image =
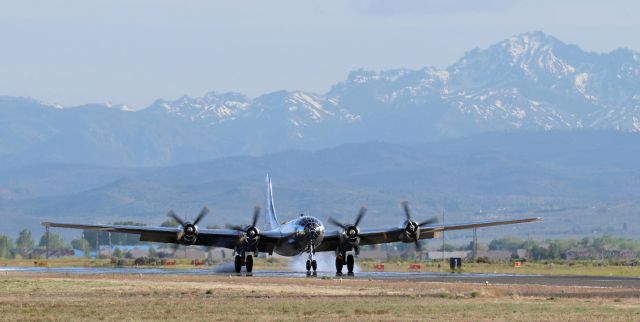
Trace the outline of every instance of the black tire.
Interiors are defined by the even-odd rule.
[[[344,265],[344,260],[342,256],[336,256],[335,263],[336,268],[336,272],[339,276],[340,275],[342,274],[342,270]]]
[[[252,272],[253,264],[253,259],[252,255],[247,255],[245,263],[245,267],[247,272],[250,273]]]
[[[236,255],[236,258],[234,262],[236,271],[236,273],[240,273],[240,272],[242,269],[242,257],[240,255]]]
[[[311,269],[311,261],[309,260],[306,261],[306,267],[308,273]]]
[[[240,255],[236,255],[234,265],[235,263],[235,269],[236,273],[240,273],[241,271],[242,263],[242,259]]]
[[[316,260],[312,260],[311,265],[314,272],[317,271],[317,264]]]
[[[353,255],[348,255],[347,258],[347,265],[348,273],[353,273],[354,265],[354,259]]]

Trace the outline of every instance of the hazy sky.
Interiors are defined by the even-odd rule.
[[[522,1],[402,0],[318,1],[278,1],[148,0],[10,1],[0,0],[0,95],[31,96],[45,102],[72,105],[93,102],[126,103],[135,108],[147,107],[155,98],[174,98],[184,94],[199,96],[208,91],[238,91],[253,96],[280,89],[299,89],[323,93],[333,84],[344,79],[349,71],[361,68],[378,70],[403,67],[416,68],[427,66],[445,67],[454,62],[466,51],[476,47],[484,48],[511,35],[538,29],[591,51],[609,51],[618,47],[640,50],[640,20],[634,15],[640,12],[640,1]]]

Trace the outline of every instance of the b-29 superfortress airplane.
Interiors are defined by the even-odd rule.
[[[366,212],[366,208],[362,207],[352,224],[345,224],[329,217],[328,222],[340,229],[326,232],[322,221],[314,217],[302,215],[291,221],[279,223],[274,204],[271,180],[267,175],[266,208],[268,222],[263,232],[257,226],[260,207],[255,208],[252,224],[244,226],[231,226],[224,229],[199,229],[198,224],[210,210],[205,206],[193,222],[183,220],[172,211],[167,214],[179,223],[180,227],[166,227],[78,224],[43,222],[42,226],[68,228],[109,232],[135,234],[140,235],[140,241],[169,243],[187,245],[202,245],[232,249],[235,254],[235,270],[239,274],[243,265],[250,274],[253,268],[253,257],[260,252],[271,254],[276,253],[283,256],[296,256],[303,253],[308,253],[306,264],[307,274],[316,273],[317,265],[314,255],[318,252],[332,251],[336,253],[335,263],[337,275],[341,275],[345,264],[349,274],[353,274],[354,256],[358,257],[360,246],[398,242],[413,243],[420,250],[420,240],[435,238],[442,231],[457,230],[540,221],[541,217],[499,221],[486,221],[452,224],[437,224],[437,217],[419,222],[412,218],[407,201],[401,204],[406,218],[398,227],[377,229],[360,229],[359,225]]]

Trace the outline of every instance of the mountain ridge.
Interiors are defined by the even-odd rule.
[[[40,229],[38,222],[45,220],[89,223],[128,220],[159,224],[168,209],[175,209],[178,213],[195,214],[204,203],[212,209],[211,223],[221,224],[235,222],[245,214],[249,219],[252,206],[264,201],[264,177],[268,172],[273,178],[278,210],[284,220],[301,213],[310,213],[324,220],[328,216],[349,220],[360,205],[369,205],[368,227],[384,227],[397,224],[402,217],[398,203],[406,198],[421,217],[431,217],[446,209],[448,222],[526,217],[544,215],[544,222],[528,228],[536,238],[578,235],[606,231],[636,238],[640,228],[637,219],[640,194],[640,169],[636,156],[640,154],[640,136],[631,133],[578,131],[551,132],[490,133],[411,146],[381,142],[349,144],[315,151],[289,150],[257,157],[241,156],[156,168],[110,168],[81,165],[43,165],[0,172],[0,216],[6,221],[0,232],[16,232],[25,227]],[[483,235],[510,234],[498,229],[483,231]]]
[[[126,106],[94,104],[71,108],[43,104],[29,98],[0,97],[0,135],[8,139],[0,142],[0,162],[7,166],[44,162],[83,163],[130,167],[162,166],[236,155],[256,155],[289,149],[319,149],[346,143],[364,142],[372,140],[411,144],[490,132],[545,131],[578,129],[607,130],[640,133],[640,55],[628,49],[619,49],[606,53],[591,53],[538,31],[514,36],[485,48],[468,51],[457,62],[446,68],[398,69],[382,71],[355,70],[323,95],[301,91],[277,91],[252,98],[237,92],[209,92],[200,97],[183,96],[174,100],[157,100],[144,110],[132,111]]]

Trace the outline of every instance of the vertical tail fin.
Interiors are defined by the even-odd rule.
[[[266,202],[265,206],[268,220],[266,229],[274,229],[280,226],[277,217],[273,200],[273,196],[271,180],[269,175],[267,175],[266,178],[267,189],[266,192]]]

